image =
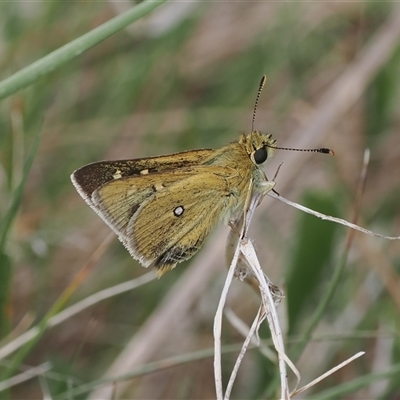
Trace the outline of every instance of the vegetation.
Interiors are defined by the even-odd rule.
[[[68,176],[79,166],[103,159],[136,158],[198,148],[216,148],[239,137],[239,133],[250,130],[253,104],[261,74],[269,76],[255,118],[257,130],[272,134],[281,147],[332,147],[336,156],[280,151],[265,166],[270,179],[282,161],[275,188],[282,196],[319,211],[350,220],[375,231],[394,236],[400,234],[400,132],[400,32],[396,32],[400,11],[393,3],[371,2],[306,3],[252,2],[141,3],[137,16],[127,3],[109,2],[10,2],[1,4],[0,111],[0,378],[1,398],[19,399],[64,398],[85,399],[109,372],[122,380],[113,387],[115,398],[206,399],[215,397],[212,363],[212,320],[226,273],[224,244],[229,228],[219,228],[198,256],[163,277],[99,302],[58,324],[54,317],[62,310],[106,288],[138,277],[148,272],[138,265],[118,241],[105,242],[110,229],[96,216],[75,191]],[[394,399],[400,395],[399,286],[400,244],[366,236],[301,213],[267,197],[259,208],[251,230],[264,271],[286,294],[279,307],[283,324],[287,327],[286,349],[307,382],[359,351],[367,354],[305,393],[309,398],[371,398]],[[276,366],[254,348],[246,355],[231,397],[241,399],[277,398]],[[250,325],[260,301],[249,286],[237,281],[231,291],[230,307]],[[224,326],[224,367],[228,376],[243,338],[226,320]],[[125,17],[106,34],[101,28],[88,44],[84,35],[128,10],[132,23]],[[371,157],[364,189],[358,190],[365,148],[370,148]],[[14,385],[9,379],[36,366],[43,368],[37,376]],[[184,293],[193,281],[190,272],[196,265],[204,266],[204,275],[196,275],[196,290]],[[10,351],[8,346],[34,326],[33,336]],[[383,56],[369,46],[381,39],[388,47]],[[319,306],[335,278],[332,298],[323,308]],[[49,65],[46,56],[68,44],[70,53],[56,52]],[[268,343],[269,333],[264,326],[260,337]],[[28,66],[27,75],[9,77]],[[135,358],[124,365],[122,357]],[[353,79],[343,84],[345,73]]]

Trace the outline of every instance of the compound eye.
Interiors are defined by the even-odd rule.
[[[253,154],[253,158],[255,163],[257,164],[261,164],[267,160],[268,154],[266,147],[261,147],[261,148],[256,150]]]

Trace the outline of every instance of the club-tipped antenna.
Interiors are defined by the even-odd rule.
[[[268,145],[266,146],[268,147],[279,150],[298,151],[306,152],[310,152],[328,154],[333,155],[335,154],[334,151],[328,148],[320,148],[308,149],[294,148],[280,147]]]
[[[271,145],[267,145],[267,147],[268,147],[279,150],[298,151],[306,152],[310,152],[326,154],[334,155],[334,151],[328,148],[322,148],[306,149],[296,148],[278,147]],[[267,79],[266,75],[263,75],[260,82],[258,91],[257,93],[253,111],[252,122],[252,132],[256,131],[255,130],[255,121],[256,113],[261,93],[265,85]]]
[[[254,132],[255,121],[256,113],[259,101],[260,96],[263,89],[265,85],[267,77],[265,76],[267,75],[263,75],[259,85],[259,87],[256,98],[253,111],[252,122],[252,132]]]

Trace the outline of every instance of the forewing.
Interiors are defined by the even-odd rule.
[[[106,161],[102,161],[89,164],[78,169],[71,175],[71,179],[78,192],[87,203],[92,207],[92,196],[94,192],[108,182],[122,178],[146,175],[168,171],[173,171],[194,165],[197,165],[212,154],[213,150],[205,149],[201,149],[177,153],[170,155],[128,160]]]
[[[96,190],[92,197],[100,215],[116,232],[133,257],[139,260],[145,267],[154,266],[160,274],[172,268],[178,263],[189,258],[199,250],[207,235],[235,204],[237,200],[232,194],[231,188],[232,180],[226,179],[233,172],[222,167],[199,166],[180,169],[174,174],[164,173],[134,178],[124,178],[111,182]],[[147,181],[146,187],[138,191],[136,186],[139,181]],[[103,213],[105,209],[108,216]]]
[[[104,184],[93,192],[90,199],[90,205],[113,230],[119,235],[121,240],[125,243],[128,235],[127,228],[128,223],[139,210],[142,205],[153,198],[157,192],[165,190],[178,181],[186,179],[194,174],[193,167],[188,167],[173,171],[135,176],[131,176],[115,179]]]

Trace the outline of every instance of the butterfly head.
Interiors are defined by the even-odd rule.
[[[255,165],[259,165],[265,162],[268,158],[272,157],[275,151],[275,146],[276,140],[272,138],[272,135],[266,134],[261,133],[257,131],[254,131],[246,135],[242,135],[240,140],[240,144],[245,148],[250,158]]]

